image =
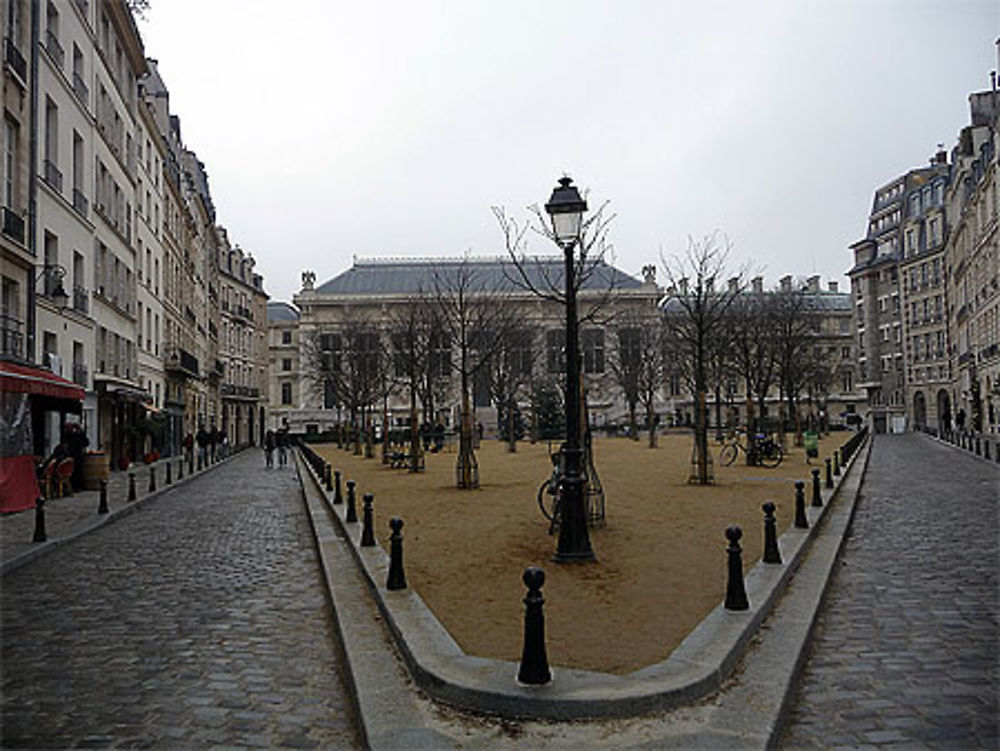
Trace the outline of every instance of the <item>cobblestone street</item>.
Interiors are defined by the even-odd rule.
[[[850,534],[816,628],[812,653],[807,661],[781,748],[821,748],[994,749],[998,747],[998,656],[1000,649],[998,578],[998,499],[1000,495],[1000,469],[917,434],[877,437]]]
[[[4,577],[2,584],[2,738],[4,748],[185,748],[236,747],[349,748],[361,745],[350,700],[343,684],[341,658],[293,466],[265,471],[261,451],[248,451],[212,471],[168,492],[128,516],[58,548]]]

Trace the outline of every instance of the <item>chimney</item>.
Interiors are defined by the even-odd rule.
[[[780,288],[781,292],[792,292],[792,275],[786,275],[779,280]]]
[[[809,292],[820,292],[820,275],[815,275],[807,278],[807,288]]]
[[[739,291],[739,277],[733,277],[728,280],[728,288],[729,292],[734,294]]]
[[[688,278],[682,278],[678,284],[681,295],[688,295]]]
[[[938,143],[938,150],[935,155],[935,159],[934,161],[938,164],[947,164],[947,153],[944,147],[944,143]]]
[[[763,294],[763,279],[760,275],[751,280],[753,294]]]
[[[706,290],[708,295],[714,294],[714,275],[706,280]]]
[[[838,281],[829,281],[828,286],[829,292],[836,293],[838,292]]]

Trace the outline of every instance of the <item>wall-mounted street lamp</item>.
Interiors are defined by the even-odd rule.
[[[585,480],[582,471],[583,452],[580,443],[580,373],[574,249],[580,243],[583,226],[583,216],[589,207],[569,177],[562,177],[545,208],[550,217],[554,239],[564,252],[565,266],[566,332],[566,393],[565,409],[566,441],[563,447],[563,473],[558,546],[554,561],[559,562],[593,561],[595,557],[589,539],[584,493]]]
[[[62,284],[67,272],[65,268],[58,264],[44,264],[35,279],[36,286],[40,279],[44,278],[45,297],[49,298],[59,310],[64,310],[69,304],[69,297]]]

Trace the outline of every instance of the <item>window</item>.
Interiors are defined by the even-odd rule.
[[[17,123],[8,117],[4,118],[4,170],[3,205],[17,213],[17,178],[19,171],[18,149],[19,145],[19,127]],[[11,3],[12,7],[18,4]]]
[[[853,377],[851,371],[847,370],[842,373],[842,392],[845,393],[851,392],[853,389]]]
[[[286,331],[282,331],[281,344],[292,344],[292,332],[288,330],[284,330]]]
[[[551,329],[546,332],[546,359],[547,371],[550,373],[558,373],[565,372],[566,368],[565,357],[565,329]]]
[[[62,186],[62,175],[58,168],[58,107],[50,98],[46,97],[43,176],[46,183],[56,190],[61,192]]]
[[[605,368],[604,357],[604,331],[601,329],[592,329],[581,332],[581,342],[583,353],[583,365],[585,373],[603,373]]]
[[[289,381],[281,384],[281,403],[284,405],[292,405],[292,385]]]
[[[289,358],[282,358],[282,371],[292,371],[292,360]]]

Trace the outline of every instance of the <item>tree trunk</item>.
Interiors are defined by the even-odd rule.
[[[653,402],[651,398],[647,405],[647,426],[649,442],[649,448],[656,448],[657,440],[656,427],[654,423],[655,414],[653,408]]]
[[[508,435],[508,449],[509,453],[515,453],[517,449],[515,410],[515,404],[512,398],[506,410],[506,415]]]
[[[629,405],[630,435],[630,438],[635,441],[639,440],[637,419],[636,414],[636,403],[630,400]]]
[[[410,394],[410,472],[418,472],[420,468],[419,459],[421,449],[417,415],[416,393],[415,389],[411,389]]]
[[[475,468],[475,458],[473,448],[472,421],[469,396],[467,386],[467,380],[463,374],[460,436],[459,445],[459,453],[457,465],[457,487],[464,489],[470,489],[478,486],[478,480]]]

